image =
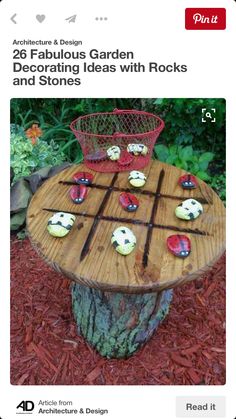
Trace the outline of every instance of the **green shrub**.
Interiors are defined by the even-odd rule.
[[[61,164],[65,160],[65,156],[63,152],[59,150],[58,144],[57,146],[52,139],[48,144],[45,140],[38,139],[34,146],[29,139],[22,135],[13,133],[11,136],[10,150],[11,156],[11,167],[14,172],[13,183],[20,178],[24,176],[29,176],[33,172],[43,167],[49,166],[53,166]]]
[[[154,149],[154,153],[155,157],[162,161],[175,166],[183,169],[195,175],[201,179],[205,181],[210,180],[210,174],[208,173],[208,169],[209,163],[214,159],[214,153],[208,152],[203,153],[194,150],[192,146],[179,146],[175,145],[167,146],[161,144],[159,145],[155,145]]]
[[[225,203],[226,201],[226,173],[224,172],[221,174],[216,174],[211,178],[209,183],[211,187],[215,190],[220,197],[223,202]]]

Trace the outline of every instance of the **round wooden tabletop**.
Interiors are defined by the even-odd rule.
[[[83,204],[74,204],[69,195],[73,174],[79,171],[86,171],[92,173],[84,164],[70,167],[45,182],[33,197],[29,206],[27,216],[27,227],[31,241],[42,257],[55,269],[74,281],[87,286],[107,291],[130,293],[143,293],[161,290],[177,286],[187,281],[194,279],[209,269],[225,250],[225,208],[218,195],[200,179],[197,190],[184,190],[178,184],[179,177],[185,173],[182,169],[153,160],[143,171],[147,177],[146,185],[139,190],[131,190],[128,180],[128,172],[116,173],[93,173],[94,177],[93,183],[88,189],[88,194]],[[123,225],[129,227],[136,236],[137,242],[135,250],[129,256],[123,256],[116,252],[111,243],[112,232],[118,227]],[[48,219],[58,211],[69,212],[77,216],[72,229],[65,238],[53,238],[47,231]],[[190,196],[202,203],[204,211],[196,220],[188,221],[178,219],[175,215],[175,207]],[[176,257],[167,250],[166,239],[173,234],[185,234],[190,238],[192,250],[189,256],[184,259]],[[138,197],[140,205],[136,212],[127,212],[119,205],[119,194],[128,189]]]

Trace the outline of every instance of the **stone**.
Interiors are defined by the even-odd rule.
[[[120,147],[116,146],[113,146],[107,149],[107,156],[108,156],[110,160],[115,161],[117,161],[120,157],[121,152]]]
[[[78,184],[80,185],[75,185],[70,189],[69,193],[72,200],[75,204],[80,204],[85,200],[87,193],[87,187],[83,184]]]
[[[146,181],[146,176],[141,172],[137,171],[133,170],[135,171],[131,171],[128,178],[129,181],[132,186],[139,188],[145,185]]]
[[[198,184],[196,177],[190,174],[186,174],[186,175],[181,176],[178,181],[179,185],[184,189],[193,189],[197,188]]]
[[[175,214],[178,218],[185,220],[191,220],[196,219],[199,215],[203,213],[203,208],[201,204],[196,200],[192,198],[191,198],[184,201],[176,207]]]
[[[128,228],[124,226],[120,226],[114,231],[112,235],[111,242],[116,251],[122,255],[127,255],[131,253],[134,249],[136,245],[136,238],[132,231]]]
[[[191,249],[191,243],[189,238],[185,235],[175,234],[176,235],[172,235],[167,238],[167,246],[170,252],[176,256],[181,258],[185,258],[190,255]]]
[[[130,165],[134,159],[134,156],[129,153],[125,150],[124,149],[121,153],[120,157],[118,161],[118,165],[122,167]]]
[[[147,155],[148,151],[148,147],[146,145],[142,144],[137,144],[133,143],[135,144],[128,144],[127,149],[127,151],[135,156],[143,155],[143,156]]]
[[[139,202],[137,198],[133,194],[124,192],[122,192],[119,197],[119,201],[122,207],[129,212],[132,212],[136,211],[139,206]]]
[[[47,225],[47,229],[49,233],[49,234],[55,237],[63,237],[67,235],[70,231],[72,228],[75,221],[75,216],[69,213],[60,212],[56,212],[53,216],[49,218]]]
[[[94,177],[92,173],[86,172],[78,172],[73,175],[73,179],[76,183],[81,184],[87,185],[91,185]]]
[[[100,150],[93,152],[86,155],[86,160],[93,162],[99,162],[107,159],[107,155],[106,151]]]

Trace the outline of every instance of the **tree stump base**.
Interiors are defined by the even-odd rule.
[[[168,289],[158,293],[136,294],[130,294],[106,292],[81,285],[77,283],[73,283],[72,288],[72,303],[73,311],[79,334],[83,336],[91,346],[97,350],[103,356],[109,358],[126,358],[130,356],[145,344],[151,337],[159,325],[167,315],[172,298],[173,291]]]

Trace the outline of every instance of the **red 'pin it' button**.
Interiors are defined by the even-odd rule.
[[[185,29],[190,30],[224,30],[226,27],[226,8],[185,8]]]

